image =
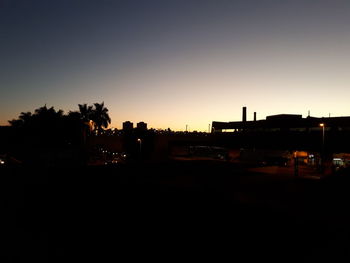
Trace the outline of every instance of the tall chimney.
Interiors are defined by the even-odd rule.
[[[246,122],[247,118],[246,120],[247,112],[247,108],[245,107],[243,107],[243,112],[242,121],[245,122]]]
[[[254,113],[254,121],[256,121],[256,120],[257,115],[255,111]]]

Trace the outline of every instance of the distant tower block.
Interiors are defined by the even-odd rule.
[[[245,107],[243,107],[242,120],[244,122],[246,122],[247,118],[247,108]]]
[[[142,130],[147,130],[147,123],[143,122],[138,122],[137,125],[137,129]]]
[[[256,121],[257,114],[258,113],[254,112],[254,121]]]
[[[123,121],[123,129],[124,131],[128,131],[133,130],[133,123],[129,121],[125,121],[124,123]]]

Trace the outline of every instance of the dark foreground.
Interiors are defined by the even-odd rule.
[[[246,172],[244,168],[231,164],[207,162],[173,162],[162,164],[137,164],[112,167],[93,167],[81,169],[62,168],[58,169],[42,169],[28,168],[1,170],[1,212],[3,220],[1,236],[6,245],[2,247],[1,262],[48,262],[83,261],[109,262],[120,260],[132,261],[136,259],[166,262],[170,260],[182,261],[207,259],[218,261],[224,259],[240,262],[254,262],[264,260],[283,262],[350,262],[350,232],[349,193],[350,180],[345,176],[319,180],[309,180],[278,175],[273,176]]]

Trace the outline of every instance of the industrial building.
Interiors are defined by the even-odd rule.
[[[344,117],[333,117],[321,118],[313,117],[309,116],[305,118],[302,118],[302,115],[290,114],[283,114],[267,116],[265,120],[256,120],[256,112],[254,112],[254,119],[251,121],[247,121],[247,108],[243,107],[242,117],[242,121],[228,122],[224,122],[212,121],[212,131],[213,133],[229,131],[232,132],[247,132],[252,131],[256,132],[281,131],[300,131],[298,132],[307,131],[305,132],[318,130],[333,131],[350,131],[350,116]]]
[[[253,120],[247,121],[247,108],[243,106],[242,121],[224,122],[212,121],[212,134],[214,139],[217,143],[228,147],[250,149],[277,149],[293,151],[305,151],[322,153],[329,156],[334,153],[350,153],[350,116],[342,117],[324,117],[320,118],[308,116],[304,118],[300,115],[294,114],[283,114],[267,116],[264,120],[257,120],[255,112]]]

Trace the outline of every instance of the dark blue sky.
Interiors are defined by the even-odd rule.
[[[348,71],[350,67],[350,2],[346,1],[188,1],[87,1],[30,1],[0,1],[0,70],[1,103],[0,124],[5,125],[8,119],[16,118],[21,111],[30,111],[45,104],[68,111],[77,109],[77,103],[90,103],[104,101],[110,111],[114,126],[118,128],[123,120],[149,122],[152,127],[183,129],[187,123],[195,129],[204,130],[212,120],[239,120],[241,106],[246,105],[252,111],[257,111],[260,118],[277,113],[300,113],[305,115],[309,109],[315,116],[342,115],[350,115],[346,98],[350,95]]]

